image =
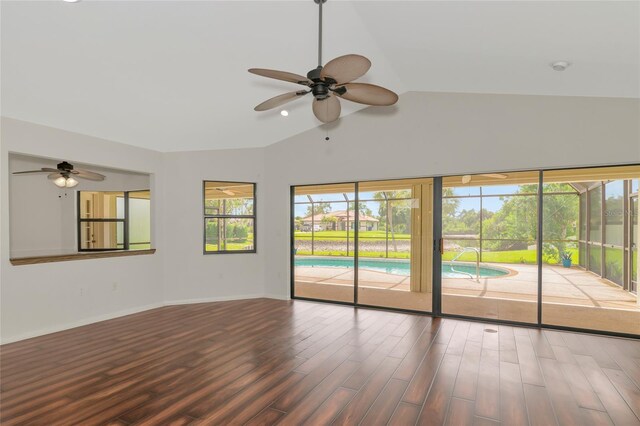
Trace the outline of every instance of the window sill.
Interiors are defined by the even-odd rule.
[[[132,256],[154,254],[157,249],[147,249],[143,250],[115,251],[93,252],[71,253],[71,254],[25,257],[11,258],[10,263],[15,266],[36,264],[58,262],[81,260],[104,258]]]

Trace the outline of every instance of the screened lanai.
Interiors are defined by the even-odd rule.
[[[638,185],[640,166],[624,166],[582,169],[461,175],[442,178],[439,216],[441,221],[441,313],[485,318],[640,334],[640,305],[637,297],[638,265]],[[354,303],[354,286],[361,304],[363,295],[373,294],[370,304],[425,311],[432,309],[433,202],[432,181],[413,179],[295,187],[293,203],[295,295],[302,297],[333,300]],[[359,226],[356,232],[356,202]]]

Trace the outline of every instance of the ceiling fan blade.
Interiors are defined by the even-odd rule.
[[[504,174],[480,174],[483,176],[498,179],[506,179],[508,176]]]
[[[252,68],[248,70],[251,73],[265,77],[294,83],[308,86],[311,82],[306,77],[296,74],[282,71],[266,69],[256,68]]]
[[[43,168],[39,170],[25,171],[13,172],[13,174],[20,174],[39,173],[51,173],[56,172],[57,174],[58,170],[57,169],[49,168]]]
[[[286,93],[269,99],[256,106],[254,109],[256,111],[265,111],[279,106],[289,102],[297,98],[301,97],[305,95],[310,92],[302,90],[304,91],[298,91]]]
[[[368,71],[371,66],[371,61],[362,55],[352,54],[348,54],[334,59],[328,62],[321,71],[320,76],[323,80],[328,77],[333,79],[339,84],[348,83],[364,75]]]
[[[364,83],[350,83],[339,86],[345,88],[346,92],[338,95],[350,101],[368,105],[379,106],[387,106],[395,104],[398,99],[398,95],[391,91],[380,86]]]
[[[79,169],[75,169],[74,172],[78,172],[73,174],[77,177],[78,177],[89,180],[98,181],[103,181],[105,178],[105,176],[101,174],[85,170]]]
[[[50,180],[54,180],[62,176],[60,173],[52,173],[47,176],[47,178]]]
[[[337,97],[333,96],[330,96],[322,100],[318,100],[314,98],[313,104],[312,106],[314,115],[321,121],[324,123],[329,123],[334,121],[338,119],[340,115],[341,110],[341,106],[339,101]]]
[[[462,184],[469,184],[467,183],[471,182],[472,176],[470,175],[463,175],[462,178]]]

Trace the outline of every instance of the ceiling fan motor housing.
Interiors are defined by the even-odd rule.
[[[70,171],[74,169],[73,165],[65,161],[62,162],[58,164],[57,165],[58,170],[63,171]]]

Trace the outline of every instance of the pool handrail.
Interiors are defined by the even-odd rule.
[[[471,247],[465,247],[461,252],[452,259],[452,263],[458,260],[465,252],[472,251],[476,254],[476,282],[481,282],[479,281],[480,265],[480,254],[478,249]],[[452,264],[451,268],[453,272],[461,273],[471,276],[469,277],[473,277],[472,274],[465,273],[460,271],[455,271]]]

